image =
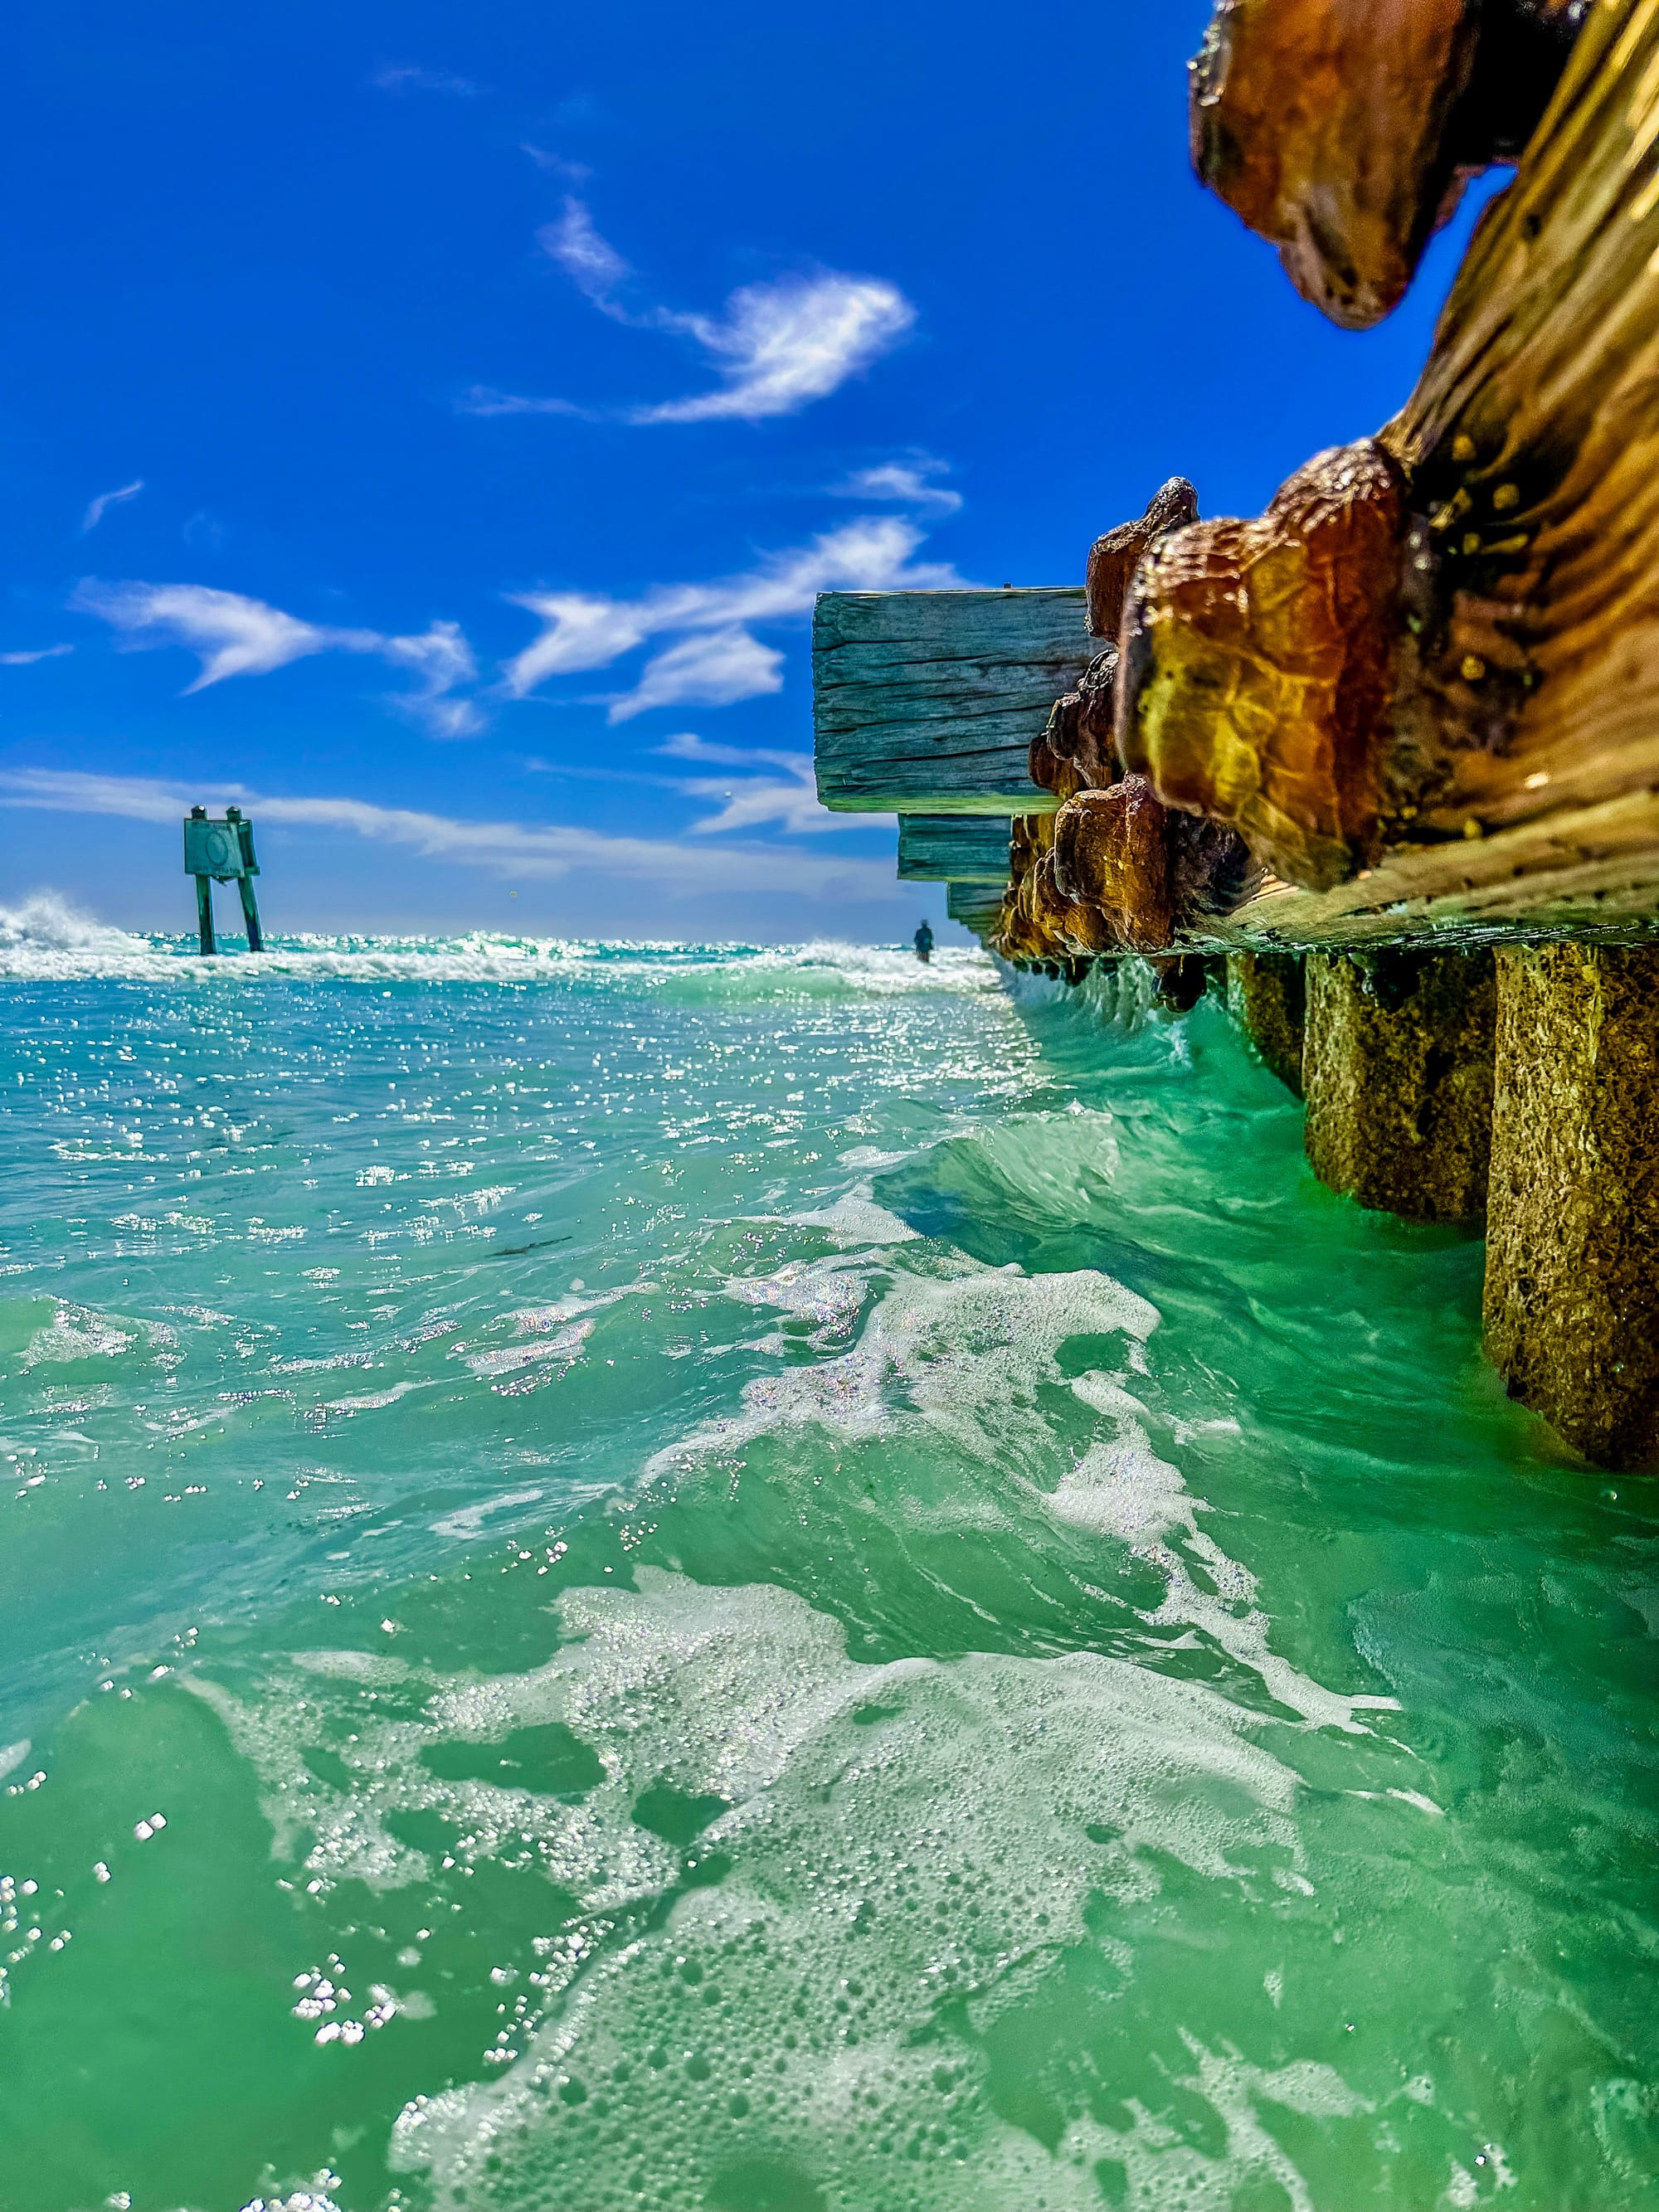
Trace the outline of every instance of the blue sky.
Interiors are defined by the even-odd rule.
[[[1086,545],[1177,471],[1194,479],[1205,514],[1254,513],[1304,458],[1385,421],[1414,382],[1467,222],[1438,243],[1412,299],[1378,333],[1337,333],[1295,298],[1270,253],[1190,178],[1183,75],[1209,0],[1054,0],[1014,17],[979,0],[915,0],[858,18],[740,0],[575,9],[290,0],[281,10],[12,0],[0,73],[8,341],[0,353],[0,459],[9,489],[0,573],[0,906],[46,888],[128,927],[186,925],[175,819],[184,801],[241,795],[259,828],[271,928],[502,930],[701,939],[896,938],[943,900],[892,882],[893,823],[821,815],[810,798],[810,605],[824,586],[1079,582]]]

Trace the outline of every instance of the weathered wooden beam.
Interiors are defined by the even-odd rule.
[[[1000,591],[826,593],[817,600],[813,635],[815,757],[819,800],[836,811],[991,815],[1053,811],[1059,799],[1031,782],[1029,755],[1057,696],[1073,689],[1097,651],[1085,628],[1085,595],[1080,588]]]
[[[1577,937],[1627,945],[1651,939],[1659,929],[1659,789],[1590,807],[1565,810],[1540,822],[1487,836],[1390,852],[1376,867],[1326,893],[1312,893],[1273,882],[1224,917],[1206,919],[1192,932],[1195,941],[1215,946],[1310,951],[1426,944],[1445,946]]]
[[[1260,903],[1237,918],[1247,944],[1271,914],[1286,945],[1388,939],[1439,930],[1517,938],[1590,927],[1628,933],[1659,913],[1659,11],[1651,0],[1604,0],[1589,14],[1513,185],[1488,211],[1448,302],[1425,377],[1402,415],[1376,439],[1308,465],[1258,523],[1202,522],[1167,538],[1139,567],[1126,605],[1117,702],[1120,755],[1167,799],[1237,824],[1275,874],[1326,897],[1322,906]]]
[[[1652,1466],[1659,1456],[1659,952],[1565,945],[1498,955],[1498,1040],[1485,1307],[1486,1350],[1513,1395],[1539,1413],[1593,1463],[1615,1468]]]
[[[1366,1206],[1421,1222],[1478,1222],[1485,1210],[1492,1122],[1495,993],[1493,957],[1490,952],[1439,954],[1393,950],[1374,955],[1319,955],[1306,963],[1307,1000],[1302,1071],[1307,1108],[1305,1141],[1310,1163],[1322,1181]]]
[[[1103,534],[1091,547],[1085,567],[1086,617],[1090,634],[1116,647],[1127,586],[1137,565],[1150,548],[1173,530],[1188,526],[1200,519],[1196,490],[1186,478],[1170,477],[1152,497],[1141,516]]]
[[[1006,885],[1010,877],[1011,817],[904,814],[899,819],[897,874],[902,880]]]
[[[1374,858],[1382,841],[1383,750],[1400,624],[1400,568],[1405,513],[1399,469],[1374,441],[1319,454],[1285,483],[1260,521],[1220,520],[1173,532],[1147,554],[1131,580],[1123,616],[1117,702],[1117,747],[1127,768],[1149,776],[1165,803],[1231,823],[1282,877],[1312,888],[1327,888]]]

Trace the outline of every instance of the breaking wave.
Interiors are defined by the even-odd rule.
[[[0,979],[19,981],[116,980],[252,987],[265,980],[514,986],[593,983],[670,992],[690,997],[833,997],[990,990],[998,971],[977,949],[940,948],[925,968],[907,951],[827,939],[784,946],[589,940],[471,932],[451,937],[302,933],[270,937],[257,956],[231,947],[211,959],[201,957],[192,936],[131,933],[97,921],[55,893],[44,891],[0,914]]]

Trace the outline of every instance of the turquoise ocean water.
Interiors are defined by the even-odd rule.
[[[980,955],[580,945],[306,939],[216,966],[37,907],[0,924],[0,2212],[1425,2212],[1440,2207],[1573,2212],[1659,2205],[1659,1495],[1574,1467],[1480,1364],[1478,1243],[1364,1215],[1310,1178],[1297,1109],[1210,1004],[1178,1023],[1104,994],[1003,984]]]

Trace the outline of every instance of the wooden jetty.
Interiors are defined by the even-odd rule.
[[[1146,957],[1174,1005],[1224,960],[1228,1002],[1284,1079],[1306,1094],[1308,1153],[1317,1174],[1360,1202],[1421,1220],[1484,1224],[1487,1233],[1486,1347],[1510,1388],[1595,1464],[1659,1463],[1659,0],[1222,0],[1191,76],[1192,153],[1200,178],[1272,244],[1302,294],[1343,327],[1366,328],[1399,301],[1432,230],[1472,175],[1497,162],[1516,173],[1482,216],[1414,393],[1374,436],[1308,460],[1258,518],[1206,520],[1180,478],[1086,552],[1081,590],[825,595],[814,629],[818,781],[825,805],[920,817],[1012,814],[1008,884],[993,918],[982,881],[949,904],[1004,958],[1071,975],[1099,958]]]

